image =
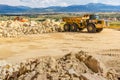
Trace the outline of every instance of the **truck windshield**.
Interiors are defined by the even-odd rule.
[[[99,16],[97,15],[94,16],[96,17],[94,18],[99,19]]]
[[[90,19],[99,19],[99,16],[97,15],[92,15],[91,14]]]

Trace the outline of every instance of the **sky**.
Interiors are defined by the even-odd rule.
[[[120,0],[0,0],[0,4],[5,4],[15,6],[28,6],[33,8],[38,7],[36,8],[41,7],[57,6],[62,6],[77,5],[82,5],[90,3],[101,3],[115,5],[120,5]]]

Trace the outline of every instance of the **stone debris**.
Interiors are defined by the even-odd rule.
[[[23,22],[8,20],[10,21],[0,21],[0,37],[16,37],[20,35],[36,34],[47,33],[62,31],[62,29],[60,25],[60,22],[56,22],[53,20],[47,19],[46,21],[40,22],[35,21]]]
[[[21,62],[22,63],[16,64],[10,64],[4,61],[0,61],[0,80],[119,80],[117,76],[117,74],[115,70],[113,69],[106,69],[105,73],[104,71],[105,67],[101,65],[100,66],[101,62],[98,59],[94,58],[94,56],[89,55],[86,53],[82,51],[81,51],[77,53],[72,54],[74,53],[65,54],[67,55],[60,57],[55,57],[47,56],[35,58],[31,58]],[[104,72],[104,76],[103,74]]]
[[[80,80],[109,80],[107,79],[106,79],[103,77],[99,75],[94,74],[84,73],[85,74],[81,74]]]

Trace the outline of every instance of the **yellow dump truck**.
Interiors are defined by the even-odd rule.
[[[64,23],[65,21],[64,27],[64,31],[68,31],[75,32],[79,30],[80,31],[84,29],[85,28],[87,28],[87,30],[89,33],[93,33],[100,32],[102,31],[105,26],[106,28],[106,22],[103,20],[99,19],[99,16],[97,15],[91,14],[87,14],[81,17],[63,17],[62,19]]]

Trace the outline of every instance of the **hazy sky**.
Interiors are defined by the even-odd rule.
[[[20,5],[32,7],[41,7],[56,6],[63,6],[74,5],[78,5],[90,3],[102,3],[116,5],[120,5],[120,0],[0,0],[0,4],[6,4],[16,6]]]

